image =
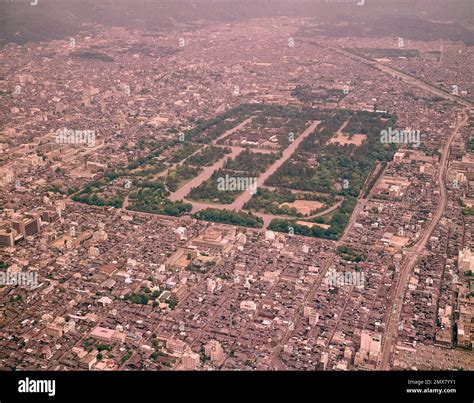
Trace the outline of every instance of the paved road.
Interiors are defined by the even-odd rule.
[[[303,299],[298,306],[292,318],[292,322],[294,323],[294,328],[288,328],[276,347],[275,348],[272,354],[270,362],[270,367],[274,370],[286,370],[288,369],[281,358],[281,352],[291,336],[294,329],[303,318],[302,312],[305,306],[306,306],[322,283],[328,270],[333,264],[336,257],[335,248],[334,250],[321,271],[316,277]]]
[[[385,331],[384,336],[381,360],[378,365],[378,369],[387,370],[390,368],[390,358],[392,353],[393,345],[396,340],[399,321],[406,289],[412,272],[417,260],[425,249],[428,241],[437,225],[445,212],[447,204],[447,193],[444,178],[448,165],[448,157],[451,143],[461,127],[468,121],[468,115],[465,110],[464,119],[458,121],[456,126],[445,145],[441,158],[439,166],[437,183],[440,193],[438,206],[436,212],[428,226],[424,234],[407,252],[408,257],[402,265],[400,271],[400,275],[395,294],[392,310],[388,317],[387,327]]]
[[[322,211],[311,216],[299,217],[290,216],[284,215],[276,215],[265,213],[258,212],[253,214],[262,218],[264,221],[263,229],[266,229],[270,223],[274,219],[283,219],[301,221],[319,217],[330,213],[338,209],[342,204],[344,200],[339,200],[333,205]]]
[[[203,182],[211,177],[214,171],[221,168],[225,163],[229,157],[234,158],[244,150],[241,147],[231,146],[232,152],[221,159],[211,166],[209,167],[205,167],[203,172],[187,183],[175,192],[170,195],[169,200],[174,201],[183,200],[191,190],[193,187],[197,187]],[[240,130],[253,120],[252,116],[231,129],[226,131],[220,136],[211,142],[210,145],[216,145],[217,141],[225,138]],[[201,148],[191,155],[197,154],[203,148]],[[169,169],[164,172],[164,174],[168,174]],[[173,167],[177,165],[179,164],[174,164]]]
[[[443,98],[459,103],[467,107],[471,107],[474,106],[473,102],[467,99],[456,96],[448,92],[433,85],[424,82],[403,72],[397,70],[377,61],[360,56],[342,49],[329,46],[326,48],[372,66],[385,73],[390,75],[395,78],[400,78],[404,81]]]
[[[240,147],[232,147],[232,152],[225,157],[221,159],[211,166],[204,168],[203,172],[189,181],[175,192],[170,195],[169,199],[172,201],[183,200],[188,195],[192,188],[199,186],[203,182],[207,180],[211,177],[214,172],[223,167],[229,157],[232,159],[238,156],[244,149]],[[191,201],[188,202],[192,203]]]
[[[257,187],[263,186],[265,181],[279,168],[283,165],[282,164],[288,160],[296,150],[302,141],[312,133],[316,128],[319,125],[320,121],[314,121],[302,134],[283,151],[282,156],[269,167],[264,173],[260,175],[257,181]],[[245,190],[232,204],[231,210],[241,210],[244,204],[250,200],[252,196],[251,192]]]
[[[257,187],[261,187],[268,178],[285,162],[289,159],[296,150],[302,141],[313,132],[320,122],[321,121],[314,121],[301,135],[282,152],[282,156],[269,167],[257,180]],[[226,209],[235,211],[239,211],[243,209],[244,204],[251,200],[252,194],[250,190],[246,190],[232,203],[227,205],[197,202],[190,200],[185,200],[193,205],[192,213],[208,208],[213,208]],[[209,179],[216,168],[217,168],[223,165],[223,160],[222,160],[208,168],[198,176],[189,182],[176,192],[169,197],[173,201],[184,199],[191,189],[192,187],[196,187],[205,180]],[[237,147],[233,147],[233,154],[229,154],[231,158],[235,158],[234,154],[238,149],[240,153],[244,149]],[[268,221],[268,216],[266,220]]]
[[[445,145],[441,159],[438,174],[438,184],[440,191],[440,198],[437,210],[424,235],[420,240],[407,251],[408,256],[401,268],[399,281],[397,285],[392,311],[388,316],[387,328],[384,335],[381,360],[378,365],[378,369],[389,369],[391,355],[394,342],[396,338],[399,319],[406,287],[417,259],[424,250],[429,239],[434,229],[443,215],[445,211],[447,203],[447,198],[444,180],[444,175],[447,168],[447,161],[451,144],[458,131],[468,120],[468,112],[466,108],[464,111],[464,119],[460,120]],[[472,101],[459,97],[453,95],[435,86],[425,83],[418,79],[370,59],[367,59],[362,57],[338,48],[323,47],[349,57],[353,59],[372,66],[385,73],[390,75],[395,78],[399,78],[408,83],[440,97],[456,102],[463,105],[467,108],[471,108],[474,104]],[[315,46],[321,47],[321,45],[311,42]]]
[[[238,131],[244,127],[253,120],[254,117],[250,117],[235,127],[227,131],[213,141],[211,142],[214,144],[223,139],[233,134]]]

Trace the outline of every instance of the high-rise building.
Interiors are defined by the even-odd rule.
[[[13,230],[9,229],[0,229],[0,246],[5,246],[10,247],[14,246],[14,240],[15,242],[14,234]]]
[[[16,214],[12,216],[11,224],[13,229],[24,236],[25,234],[25,224],[22,217],[20,215]]]
[[[198,366],[200,362],[200,358],[199,354],[192,352],[187,352],[183,353],[182,359],[183,369],[186,370],[193,370]]]
[[[209,278],[207,282],[207,291],[211,293],[213,293],[216,287],[216,281],[213,279]]]
[[[312,312],[308,317],[310,326],[316,326],[319,320],[319,313],[315,312]]]
[[[329,356],[327,352],[323,352],[321,355],[320,363],[322,364],[323,368],[323,370],[326,370],[329,360]]]
[[[314,307],[306,306],[305,305],[303,313],[304,317],[308,318],[309,322],[310,326],[314,326],[318,323],[319,319],[319,314]]]
[[[59,215],[55,208],[53,207],[49,207],[44,211],[42,212],[41,216],[41,220],[50,223],[56,221],[59,217]]]
[[[370,354],[371,353],[376,353],[376,354],[380,353],[381,349],[381,335],[379,334],[372,334],[367,331],[362,331],[361,334],[361,345],[360,350],[362,351],[366,351]]]
[[[474,271],[474,256],[469,248],[465,248],[461,251],[459,251],[458,264],[459,270],[463,272],[466,271]]]
[[[205,345],[205,354],[210,357],[211,361],[219,365],[220,364],[224,361],[225,355],[221,345],[218,341],[214,340],[211,340],[210,342]]]
[[[24,216],[18,215],[13,216],[11,221],[13,229],[14,229],[25,237],[34,235],[40,232],[41,222],[40,215],[37,213],[29,213]]]
[[[24,236],[31,236],[36,234],[40,232],[41,224],[41,222],[40,215],[36,213],[28,213],[27,215],[26,213],[26,218],[24,219],[25,223],[25,232]]]
[[[188,347],[186,343],[181,340],[177,339],[168,339],[166,345],[167,350],[172,354],[178,355],[182,355],[186,350]]]

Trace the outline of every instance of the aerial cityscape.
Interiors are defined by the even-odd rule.
[[[78,11],[83,1],[62,2],[39,0],[0,4],[5,24],[0,30],[0,370],[109,371],[211,371],[351,371],[474,370],[474,78],[474,20],[470,1],[402,3],[398,14],[391,19],[381,12],[389,1],[294,1],[308,7],[297,10],[292,0],[276,0],[274,8],[256,0],[254,12],[247,1],[184,0],[151,2],[167,16],[153,24],[152,10],[109,10],[105,0],[84,14]],[[230,8],[238,17],[219,13]],[[119,0],[120,7],[130,7],[128,0]],[[51,23],[63,14],[61,26]]]

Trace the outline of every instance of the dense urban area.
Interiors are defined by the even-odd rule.
[[[84,23],[75,36],[34,42],[3,44],[0,56],[0,370],[403,370],[418,369],[473,370],[474,318],[474,167],[473,46],[462,41],[445,39],[416,40],[398,36],[371,37],[323,35],[311,18],[265,17],[240,21],[178,25],[160,30]]]

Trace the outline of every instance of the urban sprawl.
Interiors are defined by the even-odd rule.
[[[318,36],[310,20],[281,17],[207,25],[194,29],[170,29],[164,32],[86,25],[73,39],[6,45],[0,52],[0,122],[0,370],[277,370],[474,369],[474,280],[474,159],[472,62],[474,49],[459,42]]]

